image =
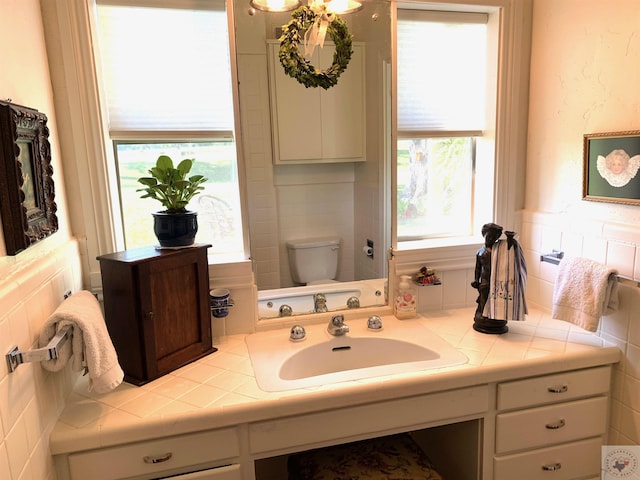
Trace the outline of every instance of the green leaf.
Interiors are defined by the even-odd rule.
[[[177,169],[180,173],[182,179],[191,169],[193,164],[193,160],[191,159],[184,159],[178,164]]]
[[[151,177],[143,177],[138,179],[138,182],[144,185],[153,187],[154,186],[158,183],[156,179]]]
[[[168,156],[164,155],[162,155],[158,157],[156,164],[156,168],[162,171],[172,170],[174,167],[172,159]]]

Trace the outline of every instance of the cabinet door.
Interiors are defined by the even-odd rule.
[[[206,269],[206,250],[194,251],[182,255],[164,258],[160,261],[144,264],[142,277],[148,277],[148,307],[145,312],[145,331],[149,349],[153,348],[156,372],[153,372],[153,359],[150,363],[150,374],[155,375],[168,372],[200,356],[211,349],[211,332],[208,305],[208,281]]]
[[[337,85],[326,90],[322,88],[307,88],[285,73],[278,59],[279,44],[269,43],[269,59],[272,127],[274,150],[274,163],[279,164],[363,161],[365,156],[365,102],[364,45],[354,43],[352,57],[347,68],[340,76]],[[311,62],[315,67],[324,68],[330,66],[333,58],[334,46],[331,42],[326,42],[324,47],[315,49]]]

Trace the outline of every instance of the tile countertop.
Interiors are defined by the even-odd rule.
[[[405,373],[284,392],[264,392],[257,386],[243,335],[228,336],[214,341],[218,351],[140,387],[124,383],[107,395],[98,395],[88,392],[86,376],[78,381],[50,437],[50,448],[54,455],[270,419],[421,394],[519,378],[619,362],[621,351],[597,336],[566,322],[551,319],[549,314],[532,309],[524,322],[509,322],[509,333],[502,335],[485,335],[472,330],[474,308],[465,309],[431,312],[409,322],[420,322],[467,355],[469,362],[465,365]]]

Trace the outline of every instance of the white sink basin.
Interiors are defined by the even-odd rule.
[[[416,320],[401,321],[390,316],[383,318],[383,331],[371,331],[366,328],[367,318],[344,322],[350,326],[350,332],[343,336],[335,337],[329,334],[324,323],[306,326],[307,337],[302,341],[294,342],[289,340],[289,328],[253,334],[245,337],[258,386],[265,391],[282,391],[323,385],[398,373],[439,368],[467,363],[467,357],[421,324]]]

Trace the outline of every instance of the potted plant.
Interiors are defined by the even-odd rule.
[[[145,193],[140,198],[151,198],[160,201],[165,210],[153,213],[154,223],[154,232],[162,247],[176,247],[193,245],[198,228],[197,221],[197,212],[186,209],[191,199],[204,189],[202,184],[208,180],[201,175],[194,175],[187,177],[193,165],[194,159],[183,159],[175,168],[171,157],[162,154],[156,161],[156,165],[149,170],[150,177],[141,177],[137,181],[145,186],[136,191]]]

